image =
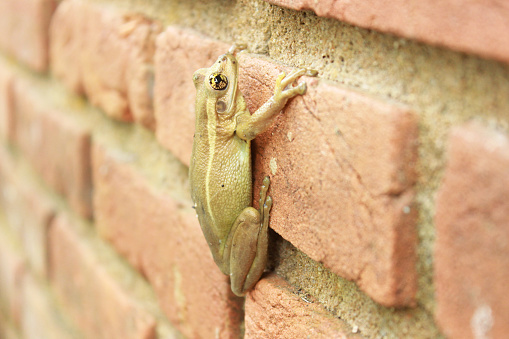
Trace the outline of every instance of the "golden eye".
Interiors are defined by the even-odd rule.
[[[211,87],[216,90],[224,90],[228,85],[228,81],[227,77],[223,74],[218,73],[214,73],[209,76],[209,82]]]

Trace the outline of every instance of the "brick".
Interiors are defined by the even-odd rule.
[[[265,0],[269,3],[298,10],[311,9],[320,16],[335,18],[357,26],[389,33],[404,37],[442,46],[465,52],[477,54],[483,57],[492,58],[509,63],[509,35],[499,33],[509,31],[509,7],[495,1],[456,1],[452,0],[440,1],[416,1],[394,0],[374,3],[366,0],[347,1],[343,0],[328,0],[324,1],[308,0]]]
[[[294,290],[286,281],[273,273],[260,281],[246,298],[245,309],[246,314],[245,321],[245,338],[318,338],[362,338],[358,335],[353,334],[351,329],[341,320],[328,313],[321,305],[307,301],[304,297],[297,295]]]
[[[4,0],[0,2],[0,13],[2,13],[2,20],[0,20],[0,47],[5,51],[30,67],[36,71],[43,72],[47,70],[48,64],[49,34],[48,30],[51,16],[55,9],[56,5],[56,0]]]
[[[50,246],[49,256],[51,281],[62,304],[70,317],[87,338],[153,338],[156,324],[155,320],[132,296],[129,291],[125,290],[104,267],[92,247],[86,241],[86,236],[75,230],[72,224],[74,221],[67,216],[60,215],[54,221],[50,228],[49,236]]]
[[[448,163],[437,195],[435,220],[436,228],[436,240],[434,258],[436,297],[437,303],[436,320],[448,338],[504,338],[509,331],[509,297],[506,290],[506,283],[509,279],[509,178],[509,139],[507,135],[488,129],[476,123],[469,123],[460,127],[455,127],[451,133],[447,155]]]
[[[240,298],[234,297],[230,289],[228,277],[222,274],[215,264],[203,236],[190,202],[176,200],[167,194],[152,188],[144,177],[129,163],[130,155],[103,145],[95,144],[93,151],[94,203],[97,231],[114,246],[133,266],[144,274],[154,288],[162,309],[170,320],[187,338],[238,338],[242,315]]]
[[[0,312],[8,315],[12,323],[19,324],[20,310],[21,303],[20,296],[21,289],[20,288],[25,270],[25,264],[20,250],[13,236],[6,226],[3,221],[0,227]]]
[[[162,29],[160,25],[138,14],[126,14],[116,8],[101,4],[95,4],[78,0],[68,0],[61,4],[55,14],[51,26],[51,66],[55,76],[75,92],[86,94],[92,104],[98,106],[113,118],[125,121],[135,121],[149,128],[154,128],[154,119],[152,105],[153,76],[152,63],[155,46],[155,37]]]
[[[16,115],[14,139],[15,143],[36,170],[51,188],[66,197],[72,209],[84,217],[91,217],[92,213],[91,206],[90,143],[91,133],[89,127],[67,112],[53,106],[44,95],[38,92],[38,88],[33,83],[26,81],[17,81],[15,87],[15,107]]]
[[[31,275],[27,274],[23,279],[22,288],[22,300],[21,331],[24,339],[31,339],[48,338],[57,339],[80,338],[70,327],[64,318],[64,316],[56,307],[55,302],[47,289]]]
[[[214,63],[220,55],[228,51],[229,45],[215,40],[209,39],[192,31],[170,26],[162,33],[158,37],[156,42],[154,100],[155,113],[157,124],[156,133],[158,141],[167,148],[185,164],[189,165],[193,139],[195,115],[194,111],[195,97],[196,92],[192,80],[193,73],[199,68],[208,67]]]
[[[255,197],[264,175],[271,175],[271,194],[275,203],[271,213],[271,227],[277,232],[316,261],[321,262],[333,272],[357,283],[359,287],[376,301],[386,306],[412,305],[416,289],[415,247],[416,243],[416,211],[413,205],[418,132],[416,115],[407,108],[389,101],[384,101],[317,79],[305,78],[309,89],[304,96],[295,98],[277,118],[269,130],[253,142]],[[248,107],[253,112],[273,94],[273,85],[281,67],[267,61],[243,54],[239,61],[241,71],[239,87],[245,96]]]
[[[0,59],[0,136],[1,140],[6,141],[10,139],[14,125],[13,127],[13,83],[14,75],[7,64],[7,63]]]

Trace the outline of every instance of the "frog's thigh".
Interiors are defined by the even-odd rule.
[[[238,295],[242,295],[254,285],[262,274],[265,268],[267,260],[267,254],[268,230],[261,230],[262,225],[260,213],[252,207],[247,207],[239,216],[236,221],[234,226],[235,232],[232,243],[230,262],[231,282],[232,291]]]

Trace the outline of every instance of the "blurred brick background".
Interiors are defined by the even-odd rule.
[[[461,338],[505,338],[509,332],[509,298],[505,290],[509,275],[509,7],[501,2],[444,0],[418,3],[395,0],[376,3],[364,0],[190,0],[0,0],[0,338],[7,338]],[[306,95],[291,100],[268,131],[254,141],[253,150],[255,193],[264,175],[270,175],[272,196],[270,260],[267,274],[244,299],[231,294],[228,278],[215,266],[191,206],[187,176],[194,125],[194,70],[209,66],[234,43],[247,42],[248,50],[239,54],[240,72],[239,86],[252,113],[271,96],[278,72],[308,66],[319,71],[318,78],[301,78],[309,85]]]

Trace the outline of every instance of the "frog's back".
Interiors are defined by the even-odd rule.
[[[238,215],[247,207],[251,205],[252,197],[252,182],[250,148],[250,143],[235,136],[214,140],[198,133],[195,137],[193,149],[192,163],[190,167],[190,180],[192,197],[200,223],[209,244],[225,238]],[[207,140],[195,140],[199,138]]]

